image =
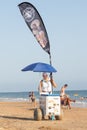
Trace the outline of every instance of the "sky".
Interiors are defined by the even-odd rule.
[[[40,14],[44,22],[48,35],[50,42],[51,51],[52,59],[52,65],[57,69],[57,73],[53,74],[54,79],[57,84],[57,86],[56,90],[60,90],[61,86],[62,86],[66,83],[67,83],[69,87],[67,88],[70,90],[80,90],[84,89],[87,90],[87,0],[47,0],[28,0],[26,1],[31,3],[36,7]],[[9,92],[30,91],[37,90],[38,85],[40,80],[41,80],[42,76],[40,73],[28,72],[21,72],[21,69],[30,64],[36,62],[40,61],[41,62],[49,63],[49,55],[40,47],[38,43],[29,29],[26,25],[24,20],[19,10],[17,5],[22,2],[25,2],[22,0],[13,0],[15,1],[10,0],[6,1],[7,0],[1,0],[0,3],[0,92]]]

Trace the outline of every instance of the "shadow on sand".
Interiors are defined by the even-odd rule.
[[[14,119],[19,120],[29,120],[34,121],[34,119],[32,118],[21,117],[9,116],[0,116],[0,118],[4,118],[11,119],[16,120]]]

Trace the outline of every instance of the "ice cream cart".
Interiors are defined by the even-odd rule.
[[[60,96],[56,94],[50,94],[46,95],[42,94],[41,96],[40,94],[39,101],[39,108],[36,108],[34,111],[34,119],[37,120],[47,119],[56,120],[61,120],[62,118],[63,113],[62,113],[60,101]]]

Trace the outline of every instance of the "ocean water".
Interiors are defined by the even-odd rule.
[[[87,109],[87,90],[71,90],[69,91],[70,90],[66,91],[66,95],[67,93],[71,99],[75,99],[76,101],[76,103],[72,103],[72,106],[77,107],[84,107],[85,108],[86,107]],[[18,102],[23,101],[27,102],[25,101],[29,101],[29,92],[6,92],[4,93],[0,93],[0,102],[3,101],[7,101],[12,102],[10,101],[14,102],[12,101],[16,102],[17,101]],[[39,94],[36,90],[34,93],[37,100],[38,102],[39,98]],[[60,94],[60,92],[59,91],[55,91],[52,93],[56,94]]]

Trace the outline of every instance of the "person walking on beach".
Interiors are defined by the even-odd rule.
[[[31,100],[34,106],[35,108],[36,106],[36,99],[33,91],[31,94]]]
[[[35,92],[29,92],[29,102],[33,104],[34,107],[36,107],[36,99],[34,93]]]
[[[40,95],[41,93],[46,94],[52,94],[52,86],[55,87],[57,86],[53,79],[54,78],[50,78],[47,73],[43,73],[43,75],[42,73],[43,79],[40,81],[38,89],[39,89]]]
[[[31,98],[32,92],[29,92],[29,102],[31,102]]]
[[[66,106],[67,104],[69,107],[70,110],[71,108],[71,102],[75,102],[76,101],[69,98],[69,97],[65,92],[65,91],[68,86],[66,83],[62,88],[61,87],[60,94],[61,104]]]

